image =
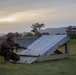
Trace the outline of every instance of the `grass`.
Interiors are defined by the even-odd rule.
[[[69,59],[65,59],[53,61],[41,62],[35,63],[28,65],[30,64],[3,64],[4,61],[2,57],[0,57],[0,75],[75,75],[76,73],[76,40],[70,40],[70,55]]]

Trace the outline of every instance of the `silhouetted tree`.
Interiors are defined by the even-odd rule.
[[[42,35],[41,31],[42,29],[41,28],[45,26],[43,23],[39,24],[40,23],[34,23],[36,24],[32,24],[31,28],[33,29],[30,31],[34,33],[34,36],[40,37]]]
[[[22,33],[16,32],[14,33],[15,37],[22,37]]]
[[[28,32],[23,36],[26,37],[33,37],[33,33],[29,32]]]
[[[59,33],[55,34],[58,35],[62,35]]]
[[[71,27],[73,26],[68,26],[70,27],[66,28],[67,35],[72,39],[75,39],[76,37],[76,28]]]
[[[73,31],[72,26],[68,26],[70,27],[66,28],[66,31],[69,36],[71,36],[73,32],[72,33],[72,29]]]
[[[41,34],[46,35],[50,35],[48,32],[44,32]]]

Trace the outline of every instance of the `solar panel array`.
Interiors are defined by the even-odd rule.
[[[38,60],[42,60],[49,56],[50,55],[60,47],[58,46],[60,46],[66,43],[69,39],[67,35],[44,35],[38,39],[28,46],[29,47],[27,48],[31,50],[22,50],[19,54],[24,55],[31,55],[29,57],[25,56],[21,56],[20,60],[17,62],[22,63],[29,63],[29,64]],[[34,56],[40,56],[38,57],[32,57]]]

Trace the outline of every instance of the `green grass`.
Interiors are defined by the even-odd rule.
[[[3,63],[4,61],[2,57],[0,57],[0,75],[75,75],[76,73],[76,40],[71,40],[70,43],[70,58],[69,59],[65,59],[53,61],[41,62],[35,63],[28,65],[30,64],[5,64]]]
[[[68,42],[72,45],[76,45],[76,40],[74,39],[72,39]]]

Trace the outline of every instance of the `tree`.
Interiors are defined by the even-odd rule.
[[[45,35],[49,35],[49,33],[48,32],[44,32],[41,34]]]
[[[43,23],[39,24],[40,23],[34,23],[36,24],[32,24],[31,28],[33,29],[30,31],[34,33],[34,36],[40,37],[42,35],[41,31],[42,29],[41,28],[45,26]]]
[[[66,28],[66,31],[69,36],[72,35],[73,32],[71,31],[73,30],[72,27],[73,26],[68,26],[70,27]]]
[[[72,39],[76,39],[76,28],[73,28],[72,26],[68,26],[70,27],[66,28],[67,35]]]
[[[22,37],[22,33],[16,32],[14,33],[15,37]]]
[[[58,35],[62,35],[59,33],[55,34]]]
[[[22,33],[20,32],[21,33],[17,32],[14,33],[12,32],[14,35],[14,37],[22,37]],[[7,37],[7,34],[6,34],[2,37]]]
[[[33,33],[29,32],[28,32],[23,36],[26,37],[33,37]]]

